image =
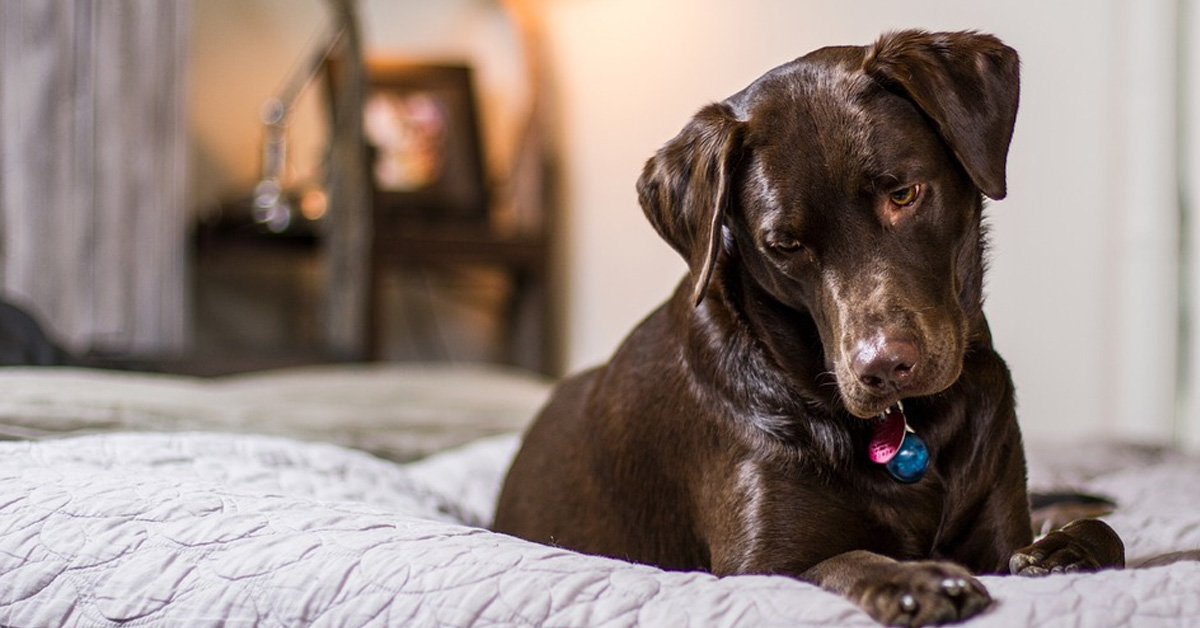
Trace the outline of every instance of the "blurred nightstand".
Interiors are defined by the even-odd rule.
[[[366,328],[369,358],[384,358],[385,337],[390,317],[386,305],[384,280],[390,271],[401,269],[451,275],[464,269],[483,268],[499,275],[507,283],[497,313],[501,330],[496,361],[548,374],[554,373],[556,355],[554,310],[548,278],[549,246],[544,236],[498,235],[485,224],[425,224],[407,221],[383,222],[378,217],[371,260],[371,281],[369,286]]]

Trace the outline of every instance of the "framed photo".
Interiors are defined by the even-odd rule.
[[[384,61],[368,61],[368,86],[364,107],[364,134],[371,149],[370,174],[374,183],[376,214],[379,218],[418,218],[430,221],[487,221],[488,198],[478,119],[470,67],[465,65],[438,65]]]

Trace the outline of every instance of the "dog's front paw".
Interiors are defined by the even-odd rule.
[[[1027,576],[1039,576],[1055,573],[1070,573],[1100,570],[1106,568],[1121,568],[1125,565],[1124,546],[1118,535],[1106,524],[1096,519],[1081,519],[1050,533],[1030,546],[1017,550],[1010,559],[1009,566],[1011,574]]]
[[[954,564],[937,562],[900,562],[875,578],[869,578],[859,598],[859,605],[875,619],[884,624],[900,626],[921,626],[959,621],[978,614],[990,605],[991,599],[983,585],[966,570]]]

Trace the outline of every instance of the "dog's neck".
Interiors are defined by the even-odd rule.
[[[729,256],[723,268],[727,273],[740,275],[735,279],[727,274],[719,284],[719,295],[712,305],[727,310],[742,323],[737,330],[749,336],[743,344],[746,350],[754,352],[761,368],[777,376],[769,391],[763,391],[769,403],[778,404],[785,400],[772,398],[779,393],[792,400],[802,399],[806,406],[822,406],[831,414],[843,412],[835,381],[829,370],[818,326],[811,313],[791,308],[777,301],[753,281],[734,256]]]
[[[869,423],[852,417],[841,406],[832,374],[824,375],[824,358],[814,321],[808,314],[750,307],[760,295],[745,292],[727,274],[737,272],[736,264],[723,261],[703,301],[693,308],[689,283],[684,280],[670,306],[676,309],[674,321],[688,321],[685,328],[691,337],[683,345],[701,387],[727,407],[736,424],[745,428],[747,436],[785,452],[803,451],[805,457],[816,463],[812,468],[827,471],[845,470],[855,465],[870,435]],[[710,333],[713,328],[730,330],[718,338]],[[801,344],[787,341],[802,337],[809,341]],[[741,373],[747,376],[727,377],[727,373]],[[792,331],[784,334],[784,325],[789,325]]]
[[[696,371],[705,388],[734,406],[752,412],[751,421],[764,432],[785,441],[797,435],[791,425],[800,416],[806,417],[807,430],[822,429],[813,420],[828,424],[829,435],[818,439],[829,442],[830,448],[840,450],[849,443],[835,443],[846,430],[841,425],[850,417],[841,406],[833,376],[828,373],[816,323],[810,314],[790,309],[771,298],[746,276],[735,254],[723,252],[703,301],[693,309],[688,282],[683,282],[672,303],[676,311],[675,321],[691,321],[686,327],[691,338],[684,343],[690,364],[708,367],[712,372]],[[754,374],[749,377],[723,377],[730,372]],[[713,329],[729,330],[717,338],[709,332]]]
[[[981,217],[985,205],[981,197],[973,210],[976,217],[972,228],[964,236],[963,243],[958,247],[959,255],[955,265],[956,277],[958,288],[959,304],[966,316],[969,348],[992,347],[990,330],[983,312],[983,286],[987,255],[987,228]]]

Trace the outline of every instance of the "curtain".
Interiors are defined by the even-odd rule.
[[[6,298],[30,308],[62,343],[74,350],[124,354],[169,354],[183,350],[188,338],[187,215],[185,193],[187,143],[185,121],[190,0],[56,0],[0,3],[0,290]]]

